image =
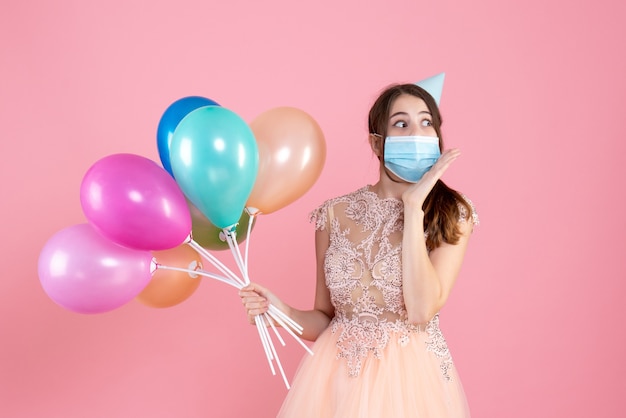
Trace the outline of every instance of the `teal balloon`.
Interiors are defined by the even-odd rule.
[[[253,133],[246,122],[234,112],[226,108],[217,106],[205,106],[191,111],[180,122],[173,133],[170,151],[170,161],[175,179],[184,194],[214,225],[220,228],[231,227],[238,222],[255,182],[258,172],[259,158],[257,144]]]

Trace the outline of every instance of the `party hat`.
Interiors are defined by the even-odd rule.
[[[415,84],[427,91],[434,99],[437,105],[439,106],[441,96],[445,77],[445,73],[442,72],[436,75],[420,81],[416,82]]]

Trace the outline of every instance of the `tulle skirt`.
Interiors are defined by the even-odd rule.
[[[371,353],[364,359],[358,376],[350,377],[346,358],[337,358],[337,340],[339,332],[332,333],[330,328],[322,333],[312,348],[314,355],[306,355],[299,366],[291,387],[277,417],[292,418],[368,418],[461,418],[470,417],[469,410],[460,380],[450,358],[441,355],[441,350],[427,349],[433,347],[432,336],[425,332],[410,333],[409,339],[401,344],[397,338],[391,338],[378,359]],[[437,346],[447,352],[443,337]]]

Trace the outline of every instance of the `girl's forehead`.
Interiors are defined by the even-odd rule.
[[[426,104],[423,99],[415,96],[406,94],[402,94],[395,99],[392,104],[390,108],[390,116],[397,112],[401,111],[409,113],[418,112],[424,111],[424,110],[428,111]]]

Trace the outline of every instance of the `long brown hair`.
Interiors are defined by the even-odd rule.
[[[456,245],[461,235],[458,223],[460,215],[459,204],[464,205],[467,219],[472,216],[472,208],[460,193],[447,186],[443,181],[439,179],[423,203],[424,219],[424,230],[427,236],[426,243],[429,250],[437,248],[444,242]],[[387,135],[387,129],[391,107],[396,98],[404,94],[415,96],[423,100],[431,113],[433,126],[439,139],[439,146],[440,150],[444,149],[442,134],[441,130],[442,120],[440,112],[434,99],[426,90],[414,84],[395,84],[386,88],[377,99],[370,110],[368,120],[369,133],[380,135],[384,141]]]

